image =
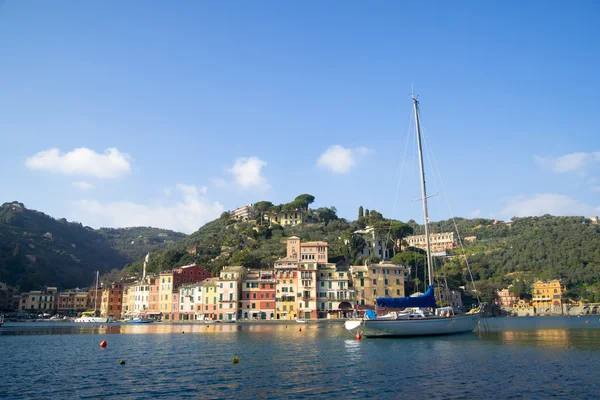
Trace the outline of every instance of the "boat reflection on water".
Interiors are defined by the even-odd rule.
[[[513,345],[531,347],[538,347],[569,350],[570,349],[584,350],[591,349],[597,349],[600,344],[600,337],[597,331],[589,329],[559,329],[519,330],[514,330],[484,333],[480,335],[480,339],[497,341],[500,345]]]

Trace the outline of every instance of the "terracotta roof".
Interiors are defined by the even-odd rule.
[[[300,246],[302,247],[315,246],[328,246],[328,244],[327,242],[319,241],[313,241],[311,242],[301,242]]]

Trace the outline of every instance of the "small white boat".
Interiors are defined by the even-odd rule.
[[[298,319],[296,319],[296,322],[299,323],[306,323],[306,320]]]
[[[98,302],[97,295],[98,297],[98,287],[99,273],[97,270],[96,280],[96,284],[95,289],[96,298],[94,302],[94,311],[87,311],[83,312],[81,316],[75,319],[74,322],[79,323],[108,323],[108,317],[101,317],[97,315],[96,306]]]

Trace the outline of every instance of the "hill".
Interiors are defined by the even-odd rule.
[[[76,222],[69,222],[65,219],[55,219],[41,212],[28,209],[20,202],[3,203],[0,209],[0,281],[13,286],[19,286],[22,291],[39,288],[46,285],[64,288],[90,285],[93,281],[95,271],[106,272],[116,268],[121,269],[127,264],[153,250],[165,247],[183,239],[187,235],[162,229],[141,227],[117,229],[104,228],[96,230]]]
[[[474,242],[464,242],[465,250],[479,291],[484,300],[491,301],[493,291],[518,283],[526,289],[535,280],[559,279],[568,286],[570,297],[600,301],[600,226],[583,217],[556,217],[547,215],[542,217],[514,218],[507,223],[486,219],[473,219],[457,218],[456,222],[461,238],[474,237]],[[248,267],[267,268],[272,266],[274,260],[285,255],[284,238],[295,235],[304,240],[326,240],[330,246],[330,261],[341,264],[364,263],[358,254],[364,243],[350,235],[355,230],[371,224],[387,232],[390,226],[410,226],[403,235],[423,233],[423,226],[411,221],[404,223],[388,220],[374,210],[352,222],[335,216],[335,207],[325,210],[305,210],[308,223],[291,227],[262,223],[260,218],[250,222],[239,222],[231,219],[226,212],[221,218],[207,224],[183,240],[163,251],[151,253],[150,271],[158,271],[172,266],[195,262],[205,266],[216,274],[222,265],[243,265]],[[458,247],[449,258],[437,259],[436,272],[438,277],[446,279],[451,287],[468,286],[470,282],[462,250]],[[413,280],[408,286],[423,280],[423,257],[420,250],[412,248],[397,254],[393,260],[413,265]],[[432,232],[456,232],[453,220],[432,222]],[[128,272],[140,271],[141,264],[139,260],[129,266]],[[190,254],[187,249],[193,249],[196,254]]]

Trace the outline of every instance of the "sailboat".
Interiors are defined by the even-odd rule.
[[[99,273],[97,270],[96,279],[95,290],[94,311],[87,311],[83,312],[81,316],[75,319],[74,322],[81,323],[108,323],[108,317],[101,317],[97,315],[98,291],[98,287]]]
[[[433,266],[430,242],[430,235],[428,223],[427,195],[422,150],[418,102],[414,94],[412,97],[415,119],[420,171],[422,201],[424,218],[428,280],[428,288],[425,293],[419,296],[399,298],[376,298],[376,306],[402,309],[406,311],[379,316],[372,310],[367,311],[364,318],[348,320],[344,325],[347,330],[356,332],[366,337],[390,337],[413,336],[444,335],[471,332],[476,328],[480,321],[481,309],[473,309],[468,314],[456,315],[437,307],[434,290],[434,281]]]

